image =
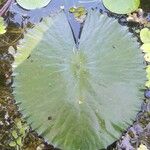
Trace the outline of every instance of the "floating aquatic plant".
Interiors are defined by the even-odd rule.
[[[127,14],[132,12],[138,9],[138,8],[140,4],[140,0],[103,0],[103,3],[106,8],[111,11],[115,13],[122,14]]]
[[[18,52],[15,56],[14,69],[14,97],[19,104],[20,110],[31,124],[32,128],[36,130],[38,133],[55,146],[65,150],[97,150],[106,147],[120,137],[122,131],[126,129],[132,121],[140,108],[141,101],[143,97],[142,86],[145,80],[144,60],[137,41],[126,27],[121,26],[116,20],[96,12],[89,12],[85,22],[78,49],[75,45],[71,30],[65,15],[62,11],[54,17],[47,18],[34,28],[28,31],[22,43],[18,48]],[[21,58],[23,52],[27,50],[28,56]]]
[[[47,4],[48,6],[48,3],[52,0],[16,0],[19,5],[24,8],[29,10],[34,9],[45,7]]]
[[[86,17],[87,12],[85,8],[83,7],[71,7],[69,10],[70,13],[74,13],[73,14],[76,20],[82,23],[82,21],[83,23]]]
[[[143,43],[143,45],[141,47],[142,51],[146,54],[145,55],[144,57],[147,62],[150,62],[150,30],[147,28],[143,28],[140,32],[140,38]],[[146,85],[149,89],[150,87],[150,65],[148,65],[146,69],[147,75],[148,82],[147,80]]]
[[[0,18],[0,35],[5,33],[6,31],[6,27],[4,21],[4,20],[1,16]]]
[[[148,148],[143,144],[141,144],[137,150],[148,150]]]

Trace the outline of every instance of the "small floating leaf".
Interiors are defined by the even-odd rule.
[[[73,7],[72,6],[69,10],[70,13],[74,13],[76,10],[77,9]]]
[[[16,143],[20,146],[24,145],[22,143],[22,138],[20,137],[18,137],[18,140],[17,138]]]
[[[18,135],[16,130],[14,130],[12,131],[12,135],[16,140],[18,137]]]
[[[6,31],[6,27],[4,21],[4,20],[1,16],[0,18],[0,35],[5,33]]]
[[[137,150],[148,150],[148,148],[143,144],[141,144]]]
[[[150,42],[148,43],[146,43],[141,46],[142,51],[146,53],[150,53]]]
[[[9,146],[13,147],[17,147],[15,146],[17,145],[15,141],[11,141],[9,144]]]
[[[110,18],[106,15],[102,15],[96,12],[89,12],[86,21],[85,21],[78,50],[76,48],[70,27],[65,14],[62,12],[53,18],[47,18],[34,28],[27,33],[21,47],[19,49],[20,54],[25,49],[31,52],[30,57],[22,62],[18,67],[14,68],[14,74],[16,74],[13,85],[14,87],[14,96],[17,102],[22,102],[19,106],[23,112],[21,113],[31,116],[26,120],[31,124],[33,129],[34,129],[56,147],[66,150],[96,150],[105,148],[110,144],[120,137],[122,130],[126,129],[135,117],[141,105],[141,100],[144,96],[144,93],[140,90],[146,78],[143,61],[143,56],[136,38],[133,38],[132,34],[128,32],[128,28],[121,26],[115,19]]]
[[[83,7],[79,7],[75,8],[74,7],[70,8],[69,12],[74,14],[75,19],[80,22],[82,23],[85,19],[86,17],[87,12],[85,8]]]
[[[115,13],[122,14],[127,14],[132,12],[138,9],[138,8],[140,4],[140,0],[103,0],[103,3],[106,8],[111,11]]]
[[[141,30],[140,35],[141,41],[144,43],[150,43],[150,30],[147,28],[145,28]]]
[[[47,5],[48,5],[48,3],[52,0],[16,0],[19,5],[25,9],[31,10],[32,9],[36,9],[44,7]]]

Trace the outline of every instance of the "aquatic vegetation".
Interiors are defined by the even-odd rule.
[[[31,52],[27,59],[23,59],[15,69],[14,67],[14,96],[17,102],[22,102],[19,106],[25,116],[26,115],[28,123],[31,123],[33,129],[37,130],[37,132],[55,146],[59,147],[66,150],[86,150],[105,148],[119,137],[122,131],[128,127],[131,123],[140,107],[141,101],[143,94],[141,90],[143,84],[145,80],[145,72],[143,62],[143,57],[136,39],[129,33],[127,28],[120,25],[116,20],[95,12],[89,12],[88,16],[85,23],[78,48],[76,47],[69,24],[63,11],[54,17],[47,18],[33,29],[29,30],[21,44],[18,48],[19,55],[26,50]],[[16,55],[14,64],[19,62]]]
[[[138,9],[138,8],[140,4],[140,0],[114,0],[116,1],[112,0],[103,0],[103,3],[106,8],[111,11],[118,14],[127,14],[132,12]]]
[[[32,10],[30,9],[35,9],[45,7],[47,4],[48,6],[48,3],[52,0],[35,0],[37,1],[33,0],[16,0],[19,5],[25,9]]]
[[[0,35],[5,33],[6,31],[6,27],[4,21],[4,20],[1,16],[0,18]]]
[[[16,119],[15,122],[16,126],[12,131],[11,133],[12,139],[9,143],[9,146],[15,148],[17,149],[15,150],[17,150],[21,149],[23,145],[23,141],[25,137],[27,132],[29,129],[29,127],[25,124],[22,123],[20,119]]]
[[[70,13],[74,13],[73,14],[76,20],[82,23],[82,21],[83,23],[86,17],[87,11],[84,7],[71,7],[69,10]]]
[[[148,148],[143,144],[141,144],[138,149],[139,150],[148,150]]]
[[[145,28],[141,30],[140,35],[141,41],[145,44],[146,43],[150,43],[150,30],[147,28]]]
[[[5,0],[0,0],[0,6],[4,1]]]
[[[140,32],[140,38],[143,43],[142,47],[141,45],[141,49],[145,54],[145,56],[144,57],[147,62],[150,62],[150,30],[147,28],[143,28]],[[149,88],[150,86],[150,65],[148,65],[146,69],[147,74],[147,78],[148,80],[145,85]]]

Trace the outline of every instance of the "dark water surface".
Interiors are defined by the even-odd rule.
[[[72,14],[68,12],[69,8],[75,6],[83,6],[87,8],[87,9],[96,8],[99,10],[105,10],[105,9],[101,2],[92,2],[97,0],[91,0],[91,2],[87,2],[79,0],[52,0],[46,7],[39,9],[29,11],[24,9],[20,7],[16,4],[15,4],[10,7],[10,11],[15,13],[13,20],[13,21],[18,23],[21,24],[24,19],[32,23],[37,23],[43,18],[50,15],[50,14],[54,14],[60,11],[60,7],[63,6],[69,21],[74,32],[75,40],[77,40],[79,36],[80,32],[80,24],[74,20]]]

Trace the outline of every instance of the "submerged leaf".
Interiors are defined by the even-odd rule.
[[[48,18],[27,33],[19,51],[26,49],[31,51],[31,56],[14,69],[15,78],[14,79],[14,95],[17,102],[21,102],[20,107],[23,111],[22,113],[28,115],[28,123],[31,123],[33,128],[34,129],[51,143],[55,146],[65,150],[97,150],[106,147],[117,139],[121,135],[121,131],[127,128],[134,118],[140,108],[141,100],[144,94],[141,91],[141,87],[145,80],[145,72],[143,62],[143,56],[140,50],[137,42],[128,31],[128,29],[120,25],[116,20],[100,14],[96,12],[90,12],[85,22],[80,41],[79,49],[76,49],[71,30],[65,15],[62,12],[53,18]],[[35,42],[34,46],[31,45]]]
[[[28,10],[33,9],[41,8],[47,5],[48,5],[48,3],[52,0],[16,0],[18,4],[22,7],[26,9],[30,9]]]
[[[115,13],[122,14],[127,14],[132,12],[138,9],[138,8],[140,4],[140,0],[103,0],[103,3],[106,8],[111,11]]]

